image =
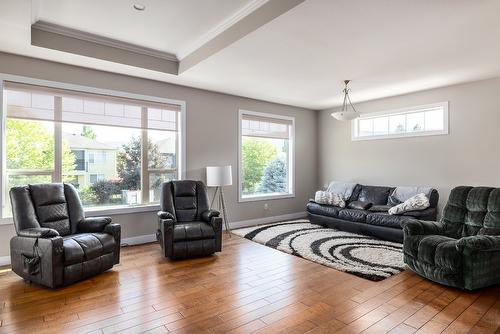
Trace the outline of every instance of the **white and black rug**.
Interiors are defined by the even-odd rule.
[[[234,230],[233,233],[237,235],[278,250],[294,255],[346,272],[374,281],[379,281],[403,271],[405,267],[403,261],[402,244],[393,242],[385,241],[368,236],[341,231],[312,224],[307,219],[287,222],[270,224]]]

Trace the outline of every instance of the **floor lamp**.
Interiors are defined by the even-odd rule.
[[[207,186],[212,187],[216,187],[213,198],[211,202],[210,208],[212,208],[215,201],[217,197],[218,203],[218,209],[221,211],[227,233],[230,233],[230,229],[229,224],[227,217],[226,203],[225,203],[223,187],[232,185],[232,169],[230,165],[228,166],[206,166]]]

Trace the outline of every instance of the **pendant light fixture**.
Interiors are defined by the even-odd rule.
[[[331,113],[331,116],[340,121],[349,121],[359,117],[359,114],[354,107],[350,99],[349,94],[348,83],[349,85],[350,80],[344,80],[345,88],[343,89],[344,97],[342,107],[340,111]]]

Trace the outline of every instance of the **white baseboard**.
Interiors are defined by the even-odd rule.
[[[121,245],[123,246],[125,245],[129,246],[133,245],[137,245],[154,242],[156,241],[156,235],[154,234],[149,234],[145,235],[141,235],[122,239],[121,241]]]
[[[260,218],[234,222],[230,222],[231,229],[234,229],[259,225],[276,222],[296,219],[303,218],[307,216],[307,212],[298,212],[296,213],[286,214],[277,216],[273,216]],[[148,235],[143,235],[126,238],[122,239],[121,244],[129,246],[133,245],[137,245],[154,242],[156,241],[156,234],[146,234]],[[224,225],[222,229],[225,229]]]
[[[11,260],[10,256],[1,256],[0,259],[0,266],[3,266],[10,265],[11,261]]]
[[[230,224],[231,229],[234,229],[259,225],[270,223],[303,218],[307,216],[306,212],[295,212],[297,213],[285,214],[283,215],[266,217],[254,219],[232,222]],[[146,235],[141,235],[122,239],[121,243],[122,247],[124,245],[130,246],[133,245],[137,245],[154,242],[156,241],[156,234],[148,234]],[[10,265],[10,256],[2,256],[0,259],[0,266]]]
[[[271,223],[290,220],[298,219],[307,217],[307,213],[305,212],[298,212],[294,213],[275,216],[266,217],[254,219],[246,220],[235,222],[230,222],[230,229],[234,229],[253,226]]]

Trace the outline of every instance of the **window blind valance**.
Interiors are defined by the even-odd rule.
[[[179,115],[181,109],[179,105],[158,103],[132,99],[71,91],[9,82],[5,82],[5,100],[8,117],[37,120],[54,121],[96,125],[105,125],[135,128],[177,131]]]
[[[267,138],[286,139],[290,139],[290,130],[292,125],[292,121],[290,120],[274,118],[270,118],[246,114],[245,113],[242,117],[241,127],[242,135],[246,136]]]

